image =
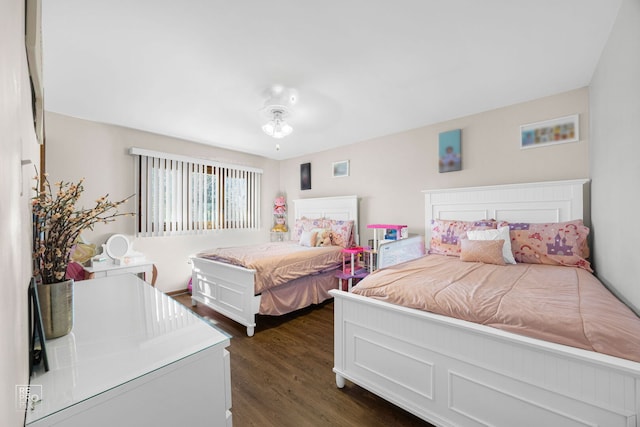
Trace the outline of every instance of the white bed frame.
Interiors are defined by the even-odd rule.
[[[640,363],[513,334],[489,327],[390,304],[374,299],[332,289],[335,317],[335,371],[337,386],[343,388],[347,379],[424,419],[439,426],[625,426],[640,426]],[[430,218],[475,220],[481,218],[495,218],[500,220],[549,222],[588,218],[588,180],[566,181],[429,191],[425,191],[426,230],[430,229]]]
[[[256,324],[255,318],[260,306],[260,295],[255,295],[255,270],[241,267],[221,262],[191,256],[192,268],[192,306],[201,303],[223,315],[247,327],[247,336],[253,336]],[[332,197],[314,198],[294,200],[294,219],[304,218],[326,218],[338,220],[354,220],[355,239],[358,243],[358,200],[356,195]]]

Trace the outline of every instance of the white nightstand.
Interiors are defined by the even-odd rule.
[[[111,260],[100,263],[95,263],[90,267],[83,266],[85,273],[87,279],[107,277],[125,274],[133,274],[142,275],[141,277],[153,286],[154,286],[157,278],[157,270],[154,263],[150,261],[141,262],[133,264],[117,265]],[[147,279],[151,277],[150,281]]]

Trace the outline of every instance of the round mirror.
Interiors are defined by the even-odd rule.
[[[108,256],[114,259],[123,257],[129,252],[130,246],[127,237],[121,234],[115,234],[107,240],[105,248]]]

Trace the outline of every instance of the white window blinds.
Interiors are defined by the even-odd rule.
[[[135,148],[131,148],[129,153],[136,156],[136,168],[138,203],[138,224],[137,231],[139,236],[160,236],[203,232],[222,229],[260,229],[260,194],[262,170],[248,167],[227,164]]]

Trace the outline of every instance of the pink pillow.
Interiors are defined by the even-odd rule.
[[[456,256],[460,256],[461,249],[460,244],[461,239],[466,237],[466,232],[470,230],[475,230],[496,229],[497,225],[496,221],[492,219],[487,220],[471,221],[443,220],[435,219],[431,221],[431,236],[429,253],[436,254]]]
[[[467,231],[467,237],[472,240],[503,240],[504,242],[502,249],[505,263],[512,264],[516,264],[511,248],[510,230],[508,226],[501,226],[496,229],[482,230],[471,230]]]
[[[467,262],[479,262],[487,264],[506,265],[502,252],[505,240],[501,239],[497,240],[472,240],[464,238],[465,239],[461,239],[461,247],[460,260]]]
[[[76,281],[80,281],[85,279],[85,272],[81,264],[72,261],[68,265],[66,270],[66,274],[65,279],[73,279]]]
[[[590,229],[584,225],[582,220],[575,220],[566,222],[554,223],[509,223],[512,252],[516,261],[522,263],[538,264],[561,265],[579,267],[591,272],[590,263],[585,259],[589,257],[589,249],[587,240]]]

